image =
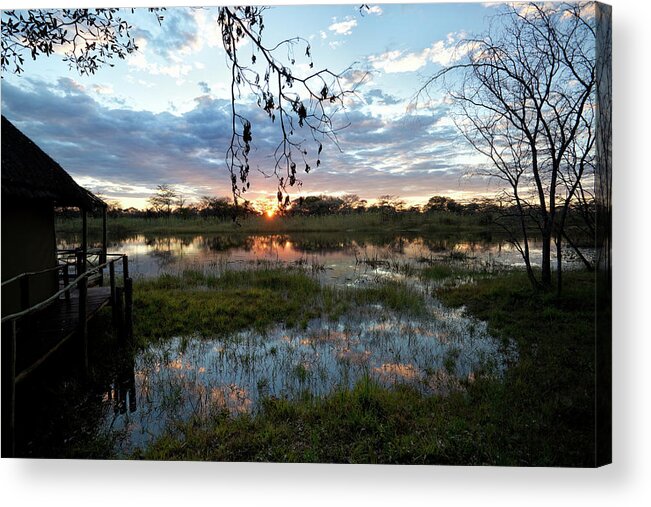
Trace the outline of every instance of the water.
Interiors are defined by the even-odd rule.
[[[514,354],[488,335],[485,324],[466,317],[458,310],[450,310],[431,301],[431,317],[422,319],[407,318],[376,305],[334,322],[314,320],[305,329],[297,330],[278,326],[262,334],[246,330],[226,339],[205,340],[197,338],[177,337],[161,345],[152,346],[137,356],[130,381],[113,384],[103,398],[109,409],[104,428],[120,431],[125,437],[119,441],[119,451],[126,454],[147,444],[176,421],[185,420],[193,416],[205,417],[216,411],[224,410],[234,414],[257,411],[261,397],[300,398],[305,392],[319,397],[342,387],[350,387],[367,376],[388,387],[398,384],[408,384],[422,392],[444,394],[461,389],[481,375],[500,375]]]
[[[500,375],[517,356],[509,345],[497,341],[488,334],[485,323],[466,316],[463,311],[445,308],[432,295],[432,287],[419,279],[411,268],[440,262],[499,269],[521,264],[519,253],[505,240],[429,238],[418,236],[353,236],[326,234],[134,236],[112,243],[109,251],[129,254],[131,276],[147,277],[190,270],[254,269],[259,262],[303,266],[324,283],[352,287],[397,278],[423,293],[426,303],[426,315],[420,318],[407,317],[379,305],[363,306],[335,321],[312,320],[305,329],[289,329],[280,325],[261,333],[247,330],[220,340],[181,335],[140,352],[125,371],[108,386],[102,396],[103,414],[101,430],[120,435],[115,450],[126,455],[147,445],[178,422],[224,410],[232,414],[255,413],[264,397],[295,399],[306,395],[323,396],[338,388],[348,388],[367,376],[383,385],[408,384],[424,393],[442,395],[464,388],[479,377]],[[533,261],[540,253],[539,244],[532,245]],[[71,241],[61,240],[59,247],[74,246]],[[567,256],[567,267],[579,265]]]
[[[392,265],[416,265],[458,259],[470,264],[518,267],[524,266],[522,258],[514,246],[503,238],[456,239],[413,235],[342,234],[326,233],[298,233],[294,234],[234,234],[150,236],[135,235],[110,243],[109,252],[128,254],[131,276],[151,277],[164,273],[177,273],[185,269],[202,269],[209,267],[240,269],[262,261],[319,266],[324,268],[320,276],[321,280],[337,284],[352,281],[360,275],[360,265],[381,270]],[[564,264],[567,269],[579,268],[583,265],[570,249],[564,250]],[[531,262],[539,265],[542,250],[540,242],[532,241],[530,245]],[[59,237],[58,248],[64,249],[79,246],[73,235]],[[594,254],[594,249],[586,249],[583,253],[589,257]]]

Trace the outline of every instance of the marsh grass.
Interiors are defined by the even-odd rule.
[[[192,270],[186,270],[177,275],[165,274],[153,279],[141,279],[136,282],[134,292],[134,334],[141,345],[173,336],[196,335],[207,337],[223,337],[247,328],[262,331],[274,324],[282,323],[289,327],[306,327],[309,320],[320,317],[337,318],[354,307],[373,304],[383,305],[390,309],[420,316],[425,312],[424,294],[403,283],[388,281],[361,288],[348,288],[323,286],[304,269],[293,267],[272,267],[263,265],[254,269],[230,270],[215,274]]]
[[[265,399],[260,413],[235,417],[224,412],[214,414],[208,419],[183,423],[134,457],[153,459],[203,459],[225,461],[327,462],[348,463],[427,463],[463,465],[594,466],[594,338],[593,275],[579,272],[566,274],[566,294],[560,299],[546,293],[531,293],[525,274],[514,272],[477,280],[473,285],[438,288],[438,295],[448,306],[464,305],[468,312],[487,321],[489,330],[505,341],[516,341],[519,360],[510,365],[503,377],[483,376],[465,381],[465,389],[451,392],[445,396],[424,394],[409,386],[382,387],[370,378],[362,378],[353,389],[340,389],[323,398],[305,397],[297,400]],[[453,369],[454,356],[452,351],[445,367]]]
[[[487,322],[490,334],[517,346],[517,358],[501,376],[488,375],[462,380],[463,389],[441,394],[425,394],[414,386],[384,387],[366,375],[351,388],[340,388],[321,398],[306,393],[294,400],[265,397],[270,383],[263,377],[256,384],[262,398],[259,412],[236,414],[223,410],[172,421],[168,429],[149,446],[128,456],[134,458],[176,460],[442,464],[463,465],[594,466],[594,372],[594,274],[579,272],[566,272],[564,296],[531,292],[525,274],[514,271],[475,277],[472,284],[444,284],[435,289],[437,298],[449,307],[464,307],[466,312]],[[215,272],[194,270],[136,281],[134,296],[135,349],[142,349],[173,336],[229,337],[244,329],[263,330],[278,324],[301,327],[312,317],[336,318],[365,305],[379,305],[407,315],[422,316],[427,310],[422,292],[402,282],[390,282],[353,289],[324,286],[303,269],[260,265],[257,269]],[[57,382],[48,381],[33,387],[32,399],[52,399],[33,416],[50,425],[23,455],[50,457],[112,458],[116,436],[97,427],[102,408],[99,395],[123,361],[133,360],[133,351],[117,350],[108,331],[108,312],[92,325],[92,375],[84,383],[66,375]],[[430,266],[429,279],[451,279],[465,274],[460,267]],[[299,382],[308,383],[314,373],[299,363],[291,372]],[[452,349],[444,361],[445,370],[453,371],[457,353]],[[179,403],[179,393],[171,389],[166,401],[173,410]],[[257,360],[251,355],[236,356],[243,369]],[[71,437],[61,438],[72,425],[76,428]],[[59,414],[56,422],[48,419],[50,413]],[[281,353],[270,349],[270,357]]]
[[[166,234],[253,233],[302,232],[344,232],[355,231],[360,232],[395,231],[432,232],[445,231],[482,231],[487,229],[487,225],[482,225],[480,217],[459,215],[447,213],[404,213],[393,216],[387,216],[380,213],[366,213],[362,214],[350,214],[315,216],[275,217],[271,220],[261,216],[255,216],[242,219],[235,223],[231,219],[205,218],[193,217],[189,218],[171,217],[147,218],[125,217],[109,218],[108,229],[112,236],[121,236],[131,234]],[[58,218],[56,222],[56,231],[66,233],[79,233],[81,229],[81,220],[76,218]],[[101,219],[91,219],[88,223],[90,235],[101,234]]]

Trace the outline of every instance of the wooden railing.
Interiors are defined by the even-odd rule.
[[[78,336],[78,349],[84,374],[88,371],[88,279],[108,268],[110,285],[110,302],[113,313],[113,323],[122,339],[129,339],[132,335],[132,280],[129,276],[128,256],[121,254],[105,254],[112,259],[86,270],[73,280],[69,282],[67,265],[61,265],[39,271],[23,273],[2,283],[2,287],[15,283],[20,283],[21,291],[20,299],[25,305],[21,311],[2,317],[1,321],[2,325],[2,398],[8,413],[3,423],[3,433],[7,432],[8,441],[12,448],[11,452],[13,456],[15,413],[15,385],[30,375],[62,347],[74,333]],[[67,304],[71,304],[71,293],[76,288],[79,293],[78,320],[77,328],[69,334],[65,334],[42,355],[18,373],[16,370],[16,345],[19,332],[18,321],[34,315],[63,297]],[[64,286],[42,302],[29,306],[29,277],[63,269]],[[115,264],[122,261],[122,270],[123,284],[120,288],[116,283]]]
[[[2,283],[2,288],[17,281],[21,282],[21,301],[29,298],[22,292],[23,286],[28,285],[29,276],[37,275],[53,271],[63,270],[64,283],[64,287],[46,299],[36,304],[29,306],[18,312],[6,316],[1,319],[2,324],[11,320],[16,320],[37,312],[48,306],[62,296],[69,300],[71,291],[76,287],[80,288],[80,292],[83,285],[87,290],[87,282],[90,277],[106,268],[109,268],[109,273],[112,301],[116,291],[115,267],[115,263],[121,259],[123,264],[123,283],[125,287],[129,278],[128,260],[128,256],[121,254],[107,254],[107,257],[115,257],[115,258],[97,266],[88,269],[72,281],[66,281],[67,273],[67,265],[60,265],[40,271],[23,273]]]

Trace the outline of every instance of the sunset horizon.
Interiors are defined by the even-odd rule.
[[[172,184],[189,202],[197,202],[202,196],[221,197],[232,196],[226,161],[230,121],[230,93],[228,67],[216,19],[217,8],[172,7],[162,12],[162,23],[146,9],[136,9],[130,19],[138,50],[87,76],[69,68],[60,50],[49,58],[25,59],[23,75],[5,74],[2,85],[2,113],[64,167],[79,184],[126,208],[145,209],[158,184]],[[456,49],[461,40],[483,30],[496,8],[488,4],[371,5],[364,13],[356,5],[272,6],[265,14],[265,39],[271,45],[288,37],[286,26],[291,26],[291,36],[301,37],[309,44],[315,69],[326,68],[340,74],[353,92],[332,118],[338,142],[324,138],[319,167],[298,171],[296,184],[285,189],[292,200],[302,196],[355,194],[371,203],[382,195],[390,194],[402,198],[408,206],[423,205],[435,194],[463,201],[494,195],[496,187],[484,177],[467,177],[485,161],[465,142],[449,117],[450,105],[442,89],[428,98],[428,107],[414,108],[414,98],[425,78],[464,55]],[[254,95],[243,92],[237,103],[253,121],[250,188],[242,198],[265,210],[276,197],[278,182],[272,175],[274,169],[275,125],[257,109]],[[305,55],[296,54],[295,70],[301,73],[309,71]],[[306,149],[313,149],[312,139],[306,139]]]

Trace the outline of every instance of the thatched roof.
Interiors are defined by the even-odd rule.
[[[56,206],[71,206],[89,210],[106,207],[105,203],[99,198],[77,184],[69,174],[56,162],[21,132],[2,115],[1,136],[2,144],[1,161],[2,199],[49,202]]]

